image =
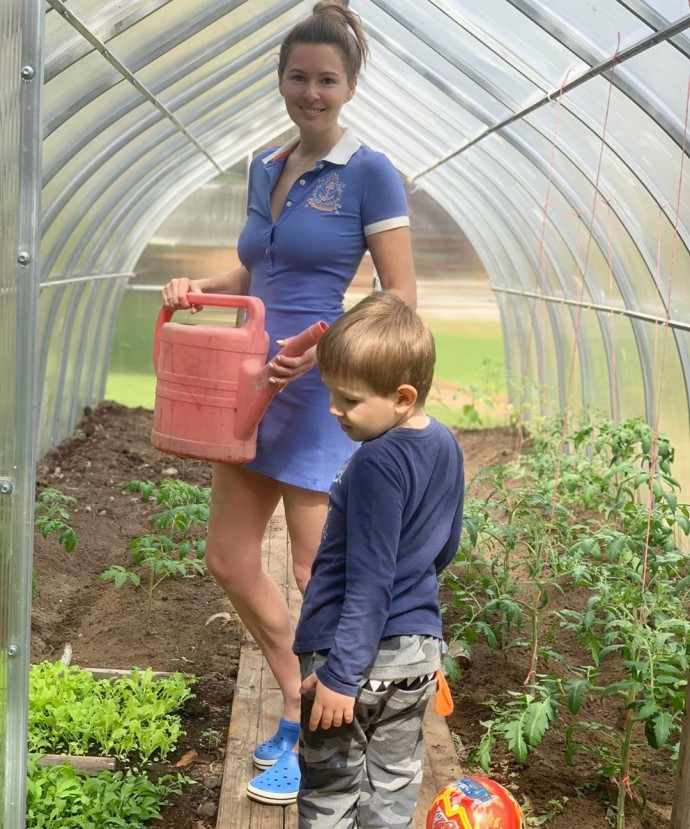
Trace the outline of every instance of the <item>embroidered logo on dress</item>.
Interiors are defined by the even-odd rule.
[[[311,194],[308,200],[309,206],[322,211],[329,212],[335,212],[339,210],[342,205],[340,201],[345,186],[340,179],[337,172],[332,172],[318,182]]]

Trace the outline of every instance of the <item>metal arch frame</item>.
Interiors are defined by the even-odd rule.
[[[121,76],[131,84],[140,95],[156,107],[167,118],[172,122],[179,132],[214,164],[214,160],[195,136],[190,133],[187,129],[167,107],[120,61],[113,54],[109,52],[105,45],[94,36],[76,15],[63,4],[62,0],[47,0],[85,39],[89,41],[100,54],[119,72]],[[76,111],[83,109],[85,104],[92,100],[92,96],[88,94],[80,99],[78,107],[67,107],[63,112],[64,118],[62,124],[74,115]],[[94,97],[99,97],[101,93],[96,92],[99,86],[94,86]],[[227,0],[228,3],[235,2],[243,3],[247,0]]]
[[[653,417],[655,409],[654,390],[651,361],[644,328],[639,328],[639,322],[631,323],[636,342],[645,390],[644,396],[648,417]],[[513,135],[510,142],[521,155],[525,157],[546,177],[547,173],[543,168],[540,157],[519,137]],[[576,213],[582,211],[586,214],[590,213],[589,208],[584,206],[572,189],[561,181],[556,185],[560,194]],[[615,253],[612,263],[612,273],[627,307],[630,308],[630,298],[627,291],[622,288],[618,275],[622,267]],[[609,364],[609,379],[611,390],[614,388],[610,359],[612,344],[602,320],[598,316],[603,340],[609,346],[606,353]],[[603,255],[603,251],[598,226],[593,225],[591,231],[594,242]],[[685,362],[686,355],[684,345],[676,339],[679,358],[684,369],[688,366]],[[571,255],[573,261],[577,261],[565,234],[554,224]],[[619,410],[619,401],[612,401],[612,411]],[[493,156],[490,157],[500,166],[504,166],[503,162]],[[573,304],[584,308],[588,303],[578,302]],[[530,194],[538,205],[538,200],[535,194]],[[640,258],[644,262],[645,258],[640,252]],[[621,221],[622,228],[627,226]],[[511,175],[507,169],[506,174]],[[555,268],[552,257],[550,258]]]
[[[539,157],[526,146],[520,146],[524,141],[515,135],[511,142],[515,150],[528,159],[544,177],[548,178],[548,172],[544,170]],[[581,202],[570,188],[558,188],[561,197],[577,212],[580,208]],[[578,261],[568,241],[568,236],[562,232],[559,225],[552,222],[552,226],[557,233],[573,261]],[[513,179],[517,185],[517,189],[522,189],[535,204],[539,205],[537,194],[533,193],[518,179]],[[638,350],[641,359],[647,353],[646,342],[637,336],[638,332],[633,329],[638,343]],[[607,330],[602,326],[600,321],[601,334],[603,340],[609,348],[607,352],[607,359],[610,353],[610,343]],[[549,259],[557,277],[560,270],[556,264],[556,257],[550,254]],[[505,167],[505,163],[492,154],[488,154],[492,162],[500,167]],[[609,360],[609,383],[612,394],[615,387],[611,371],[611,366]],[[647,373],[642,367],[642,375],[646,382],[646,391],[650,389],[651,377],[647,380]],[[611,411],[616,411],[620,401],[611,399]],[[647,366],[649,361],[640,359],[641,366]],[[595,237],[595,243],[601,252],[601,244]],[[583,389],[586,385],[586,379],[583,375]],[[621,296],[625,299],[625,291],[621,290]],[[506,169],[506,175],[511,176],[510,170]],[[564,284],[563,279],[559,277],[562,287]],[[581,306],[586,303],[574,303]],[[506,221],[506,227],[511,225]],[[615,267],[620,270],[620,264]],[[649,400],[646,392],[645,399]],[[515,215],[520,215],[518,210]]]
[[[611,148],[611,152],[618,160],[623,167],[627,168],[650,194],[653,200],[652,194],[643,179],[639,177],[621,155],[615,149]],[[622,287],[619,279],[616,278],[621,293],[629,307],[634,305],[633,295]],[[594,132],[591,126],[585,122],[581,116],[574,112],[569,107],[568,111],[575,120],[581,122],[584,128]],[[639,247],[632,236],[627,229],[628,225],[618,217],[622,227],[625,229],[633,242],[634,247],[639,251]],[[524,121],[532,128],[539,132],[549,141],[549,138],[544,131],[538,128],[538,125]],[[580,168],[583,176],[594,186],[594,183],[586,170]],[[516,144],[508,136],[512,134],[507,129],[504,134],[511,143]],[[660,300],[665,308],[665,301],[660,294]],[[411,181],[417,180],[418,174],[412,176]],[[640,250],[640,255],[644,262],[646,258]],[[651,273],[650,263],[646,263],[648,269]],[[534,164],[534,158],[530,152],[530,158]],[[559,147],[560,152],[565,155],[563,152]],[[671,221],[666,215],[667,221]],[[617,215],[617,210],[613,210]],[[524,150],[520,150],[524,154]],[[487,92],[491,91],[487,89]]]
[[[470,139],[459,152],[457,151],[428,167],[410,176],[410,181],[414,181],[433,169],[444,161],[448,160],[478,142],[477,139]],[[616,149],[609,145],[607,145],[610,150],[623,165],[628,168],[635,177],[650,194],[654,198],[650,189],[645,180],[639,176],[635,170],[631,166]],[[595,131],[593,128],[583,116],[574,111],[574,109],[565,104],[564,105],[571,116],[582,124],[584,128],[594,133]],[[427,72],[427,77],[432,83],[438,84],[441,88],[443,87],[436,82],[440,79],[432,73]],[[476,31],[467,29],[469,33],[479,40],[480,40],[479,34]],[[512,118],[501,124],[506,126],[514,121],[520,119]],[[540,88],[540,84],[537,79],[533,78],[532,81],[536,87]],[[402,57],[396,47],[393,52],[399,57]],[[461,22],[455,21],[460,27],[465,28]],[[430,48],[434,48],[433,44],[425,41]],[[481,134],[481,138],[487,137],[488,132]],[[681,241],[687,249],[688,246],[681,237]],[[484,87],[489,94],[491,94],[491,90],[487,87]],[[390,44],[386,41],[384,36],[384,40],[388,48],[390,48]],[[671,220],[664,210],[667,219],[670,223]],[[539,107],[530,107],[530,112]],[[404,24],[397,16],[396,18],[403,26]],[[531,124],[532,128],[537,129],[537,125]],[[386,74],[384,69],[380,68],[378,70]],[[493,49],[493,47],[485,43],[486,46]],[[376,30],[376,36],[380,35],[379,34],[378,30]],[[492,128],[490,132],[497,131]],[[540,130],[545,136],[547,135]]]
[[[7,542],[3,584],[0,584],[1,627],[2,695],[0,738],[0,824],[20,828],[25,826],[27,781],[26,773],[30,651],[30,625],[35,485],[36,440],[32,414],[35,395],[35,333],[37,314],[40,255],[39,239],[41,149],[41,121],[44,21],[40,0],[24,0],[10,4],[5,16],[15,25],[16,46],[3,64],[3,81],[13,71],[15,80],[5,94],[17,114],[4,127],[8,130],[7,155],[16,176],[17,204],[10,203],[7,209],[15,215],[11,243],[17,248],[6,251],[8,268],[7,283],[14,285],[17,311],[24,315],[23,324],[16,326],[13,348],[4,365],[13,373],[14,395],[3,418],[9,427],[10,442],[0,454],[3,465],[0,475],[8,474],[1,496],[4,500],[3,511],[9,518],[1,533]],[[14,266],[8,264],[12,253]]]
[[[132,187],[131,179],[107,180],[84,201],[84,209],[80,217],[80,223],[87,215],[91,217],[88,227],[85,227],[65,267],[66,273],[72,273],[87,247],[98,235],[98,231],[106,220],[107,215],[120,203],[127,200]],[[163,139],[170,144],[163,152],[159,145],[144,145],[138,153],[129,157],[130,169],[135,162],[142,162],[155,151],[154,164],[147,172],[160,168],[163,163],[175,156],[181,158],[190,157],[191,148],[185,143],[175,144],[176,133],[172,131]],[[47,264],[52,269],[56,256],[65,245],[55,245],[53,253],[46,256]],[[115,196],[96,213],[94,209],[98,203],[104,201],[103,197],[109,192]],[[142,191],[141,183],[147,181],[148,175],[136,178],[135,189],[138,194]],[[76,225],[71,225],[63,233],[64,238],[74,236]],[[176,174],[177,167],[173,170],[173,164],[169,163],[167,169],[171,176]],[[209,176],[216,175],[215,169]],[[101,240],[106,237],[101,235]]]
[[[669,24],[670,21],[659,14],[653,9],[643,0],[617,0],[619,6],[623,7],[651,28],[659,31]],[[669,40],[669,43],[686,57],[690,58],[690,40],[683,35],[679,35],[674,38]]]
[[[491,115],[479,105],[476,100],[465,95],[428,67],[412,55],[403,51],[389,36],[377,29],[371,27],[367,29],[368,37],[377,41],[389,51],[403,62],[414,69],[415,73],[429,81],[438,89],[446,94],[449,99],[460,106],[463,110],[468,112],[481,123],[489,125],[491,121]],[[378,66],[379,71],[383,68]]]
[[[123,240],[126,240],[128,253],[128,261],[134,263],[140,256],[152,233],[160,224],[189,194],[192,190],[206,182],[208,178],[195,175],[185,177],[185,187],[175,194],[175,198],[171,199],[169,193],[165,206],[165,211],[159,210],[149,210],[143,217],[139,216],[125,225],[122,234]],[[275,122],[272,122],[270,127],[263,134],[263,141],[270,139],[274,133]],[[247,156],[245,151],[239,151],[238,157],[231,162],[230,166]],[[162,187],[161,192],[166,192]]]
[[[654,398],[652,377],[650,371],[652,367],[647,347],[641,348],[642,339],[639,335],[645,330],[640,328],[638,332],[639,321],[633,325],[638,345],[638,350],[645,380],[645,399],[650,422],[654,415],[656,406]],[[542,168],[541,159],[524,140],[514,135],[512,130],[508,129],[502,134],[518,151],[546,175]],[[683,339],[674,332],[674,338],[683,373],[686,390],[686,397],[690,406],[690,355]],[[615,263],[617,258],[614,252],[612,268],[614,278],[627,309],[634,309],[634,295],[628,282],[621,282],[620,275],[625,269]],[[558,181],[558,192],[578,211],[583,210],[589,215],[589,208],[581,207],[576,195],[566,196],[571,190],[559,175],[554,174],[553,179]],[[618,211],[614,210],[621,227],[628,235],[651,276],[652,268],[645,251],[641,249],[628,229],[629,225],[618,216]],[[602,241],[600,237],[599,223],[591,222],[591,233],[598,248],[603,251]],[[658,291],[660,303],[668,315],[670,310],[662,293]],[[582,168],[577,168],[588,178]],[[564,152],[559,148],[559,152]]]
[[[577,325],[577,312],[571,310],[571,320],[573,331],[573,339],[577,342],[580,361],[580,375],[583,403],[586,408],[590,405],[589,373],[587,369],[590,361],[586,344]],[[551,246],[545,243],[545,252],[556,276],[561,285],[566,285],[558,259],[550,250]],[[540,203],[538,195],[515,178],[516,186],[511,192],[522,192],[527,199],[539,207]],[[554,229],[573,262],[577,265],[576,255],[568,241],[569,237],[563,233],[558,225],[552,224]],[[522,215],[513,197],[503,192],[500,198],[512,204],[511,216],[513,221]],[[612,398],[614,386],[612,380],[611,367],[609,362],[609,390],[611,411],[615,411],[618,401]],[[470,160],[466,166],[473,166],[476,178],[487,177],[486,170]],[[526,221],[524,231],[524,238],[531,236],[538,242],[538,234],[531,224]],[[565,407],[566,376],[562,373],[559,378],[561,391],[561,406]],[[534,248],[530,245],[528,261],[531,261],[534,273],[539,273],[539,264],[534,255]],[[601,338],[607,348],[605,352],[608,358],[611,344],[606,330],[601,328]],[[503,215],[503,209],[492,195],[491,200],[493,211],[498,215]],[[489,155],[493,164],[509,173],[504,163],[495,156]],[[564,357],[559,353],[558,360],[559,370],[564,371]],[[475,180],[475,188],[486,192],[486,188]],[[507,229],[512,226],[507,213],[504,223]],[[553,339],[559,350],[559,338],[554,334]],[[552,331],[556,331],[558,326],[552,318]],[[467,174],[464,167],[460,175]],[[539,166],[535,165],[536,169],[541,173]]]
[[[142,105],[140,97],[127,100],[126,104],[111,112],[109,116],[98,123],[93,130],[85,133],[80,140],[71,145],[67,153],[56,157],[44,176],[44,182],[50,181],[58,171],[73,157],[88,145],[93,139],[128,113]],[[200,58],[185,67],[185,71],[182,70],[167,77],[165,85],[155,88],[155,96],[160,94],[185,76],[186,71],[194,71],[242,39],[252,34],[259,28],[258,24],[250,27],[244,27],[235,33],[235,37],[206,52],[203,60]],[[271,49],[277,38],[244,54],[242,58],[227,65],[226,69],[228,73],[232,74],[245,65],[259,59],[266,54],[266,46]],[[186,105],[196,94],[196,87],[192,87],[174,103],[175,108]],[[277,8],[282,16],[285,12],[286,2]]]
[[[58,377],[53,413],[51,435],[51,442],[56,432],[59,417],[62,410],[62,403],[65,387],[65,366],[64,361]],[[68,350],[73,336],[78,336],[73,322],[79,303],[74,301],[67,315],[62,348],[63,353]],[[86,245],[91,241],[91,235],[85,231],[80,243],[72,253],[67,266],[67,272],[72,273],[76,263]],[[53,325],[50,325],[47,332],[51,339],[45,338],[42,354],[41,369],[41,378],[45,377],[45,368],[48,349],[52,340]],[[56,292],[52,307],[58,307],[62,297],[62,291]],[[84,283],[79,283],[76,289],[78,297],[82,295],[84,290]],[[81,359],[77,368],[75,366],[74,377],[81,376]],[[167,156],[162,154],[159,159],[159,165],[164,162]],[[193,148],[188,144],[184,144],[188,152],[192,154]],[[150,178],[146,176],[141,181],[146,181]],[[115,237],[110,236],[107,241],[111,241]],[[87,309],[91,310],[92,306],[90,302]],[[129,189],[129,182],[127,182],[125,186]],[[168,153],[173,154],[175,148]],[[82,216],[88,213],[88,208]],[[92,270],[87,266],[86,270]]]
[[[500,86],[494,83],[475,69],[473,65],[437,42],[431,42],[425,33],[420,29],[408,18],[399,13],[388,0],[369,0],[379,8],[449,64],[458,70],[510,110],[514,110],[516,102],[507,95]],[[505,57],[487,44],[481,41],[483,46],[496,54],[503,62],[507,62]],[[518,68],[516,73],[526,78],[529,83],[533,83],[532,79],[527,77],[525,73]],[[475,37],[474,33],[468,32],[471,36]],[[467,31],[466,27],[460,27]]]
[[[513,326],[507,325],[506,317],[509,312],[512,319],[516,316],[514,312],[515,303],[508,304],[500,294],[496,299],[502,324],[502,331],[510,330],[516,332],[516,338],[523,344],[516,355],[510,352],[509,343],[504,337],[503,347],[505,363],[508,368],[509,373],[522,378],[530,376],[531,372],[527,371],[529,357],[522,328],[516,322]],[[504,264],[496,260],[493,248],[486,242],[486,237],[477,230],[472,218],[463,217],[463,229],[467,229],[467,235],[472,243],[487,271],[493,270],[504,274],[506,270]],[[537,375],[542,376],[543,371],[541,360],[542,351],[540,347],[542,332],[535,328],[535,343],[534,358],[536,362]],[[444,204],[441,200],[435,199],[440,204]],[[509,396],[513,399],[510,387]],[[502,239],[497,242],[502,245]]]
[[[581,39],[577,37],[535,7],[530,0],[506,0],[512,6],[545,31],[583,61],[593,67],[601,63],[601,57]],[[610,82],[633,101],[679,145],[683,147],[683,137],[682,130],[670,120],[662,109],[654,105],[646,93],[632,77],[626,78],[620,74],[611,76]],[[628,59],[637,55],[649,48],[678,34],[690,27],[690,14],[682,18],[629,47],[622,49],[618,55],[614,57],[612,64],[619,66]]]
[[[602,74],[612,67],[614,63],[619,64],[625,60],[640,53],[690,26],[690,15],[679,23],[669,27],[662,36],[652,36],[622,51],[615,59],[608,59],[554,90],[542,98],[518,110],[508,117],[489,126],[482,132],[433,164],[417,173],[414,178],[421,177],[461,154],[480,142],[493,133],[499,131],[514,122],[524,120],[526,116],[550,103],[556,98],[594,78]]]
[[[465,169],[460,175],[460,179],[463,183],[463,188],[482,195],[473,201],[474,215],[487,211],[498,217],[506,233],[493,235],[494,240],[507,251],[505,239],[510,239],[533,269],[538,271],[538,264],[535,260],[533,250],[523,246],[522,239],[509,231],[510,225],[509,217],[504,216],[503,206],[497,203],[494,192],[488,190],[482,181],[467,177],[467,172]],[[562,380],[565,374],[565,360],[561,341],[552,335],[556,353],[556,367],[558,386],[559,406],[564,407],[564,384]],[[537,376],[545,384],[546,368],[542,358],[542,332],[535,326],[531,326],[535,337],[535,347],[534,356],[536,360]],[[530,373],[525,362],[528,356],[524,325],[516,329],[518,337],[523,342],[523,354],[521,358],[522,372],[524,377]],[[462,226],[474,227],[474,221],[461,210],[455,209],[455,215],[459,213],[462,218]],[[558,321],[550,308],[545,306],[550,319],[551,332],[556,330]],[[509,273],[505,265],[500,265],[499,270],[505,274]],[[512,257],[505,255],[504,261],[509,262]],[[511,281],[504,276],[506,283]],[[442,204],[444,200],[436,198]]]
[[[112,21],[115,16],[94,27],[94,32],[103,42],[107,42],[116,35],[129,30],[138,22],[159,11],[174,0],[148,0],[148,3],[140,3],[140,7],[129,12],[127,18],[128,24],[117,29],[118,23]],[[91,51],[90,47],[78,49],[74,43],[60,58],[56,57],[46,63],[44,82],[48,82],[75,63]],[[82,39],[79,43],[86,47],[88,42]],[[48,11],[52,11],[56,13],[54,8],[49,7]]]
[[[469,25],[466,21],[458,19],[446,6],[444,0],[429,0],[433,5],[451,18],[456,25],[466,31],[486,47],[514,66],[517,64],[509,59],[511,54],[508,48],[475,25]],[[537,88],[543,89],[546,85],[533,67],[524,67],[523,61],[518,61],[518,71],[530,79]],[[586,120],[581,114],[577,114],[574,107],[570,106],[566,100],[562,105],[574,117],[586,125]],[[618,4],[626,8],[631,5],[647,8],[641,0],[629,0],[628,4],[621,0],[617,0]],[[670,24],[658,15],[653,15],[660,31]],[[552,32],[546,30],[548,35],[566,49],[571,48],[554,36]],[[686,40],[684,36],[676,35],[675,39],[669,38],[668,42],[678,48],[677,40],[681,39]],[[650,188],[635,169],[634,174],[647,190],[651,192]],[[653,28],[653,24],[641,13],[632,12]],[[621,154],[611,149],[632,172],[632,166],[623,160]],[[515,4],[511,2],[516,11],[526,16]],[[630,99],[636,102],[634,97],[627,95]],[[690,45],[686,53],[690,56]],[[687,249],[688,244],[684,243]],[[526,18],[532,22],[531,18]]]
[[[404,151],[397,150],[399,162],[403,161],[403,153],[413,158],[416,153],[432,156],[436,155],[436,148],[431,144],[434,140],[421,126],[414,116],[403,110],[389,113],[385,123],[376,122],[374,116],[381,111],[375,99],[375,89],[370,92],[363,88],[357,90],[358,103],[354,107],[354,102],[348,114],[347,123],[354,123],[358,136],[362,135],[361,126],[371,120],[376,123],[377,144],[385,147],[387,142],[394,141],[396,137],[405,126],[411,133],[410,126],[419,124],[419,129],[415,129],[414,136],[414,147]],[[398,168],[404,172],[404,164],[398,163]],[[357,118],[357,112],[362,114]]]
[[[104,179],[100,186],[89,194],[88,200],[83,200],[80,204],[83,208],[74,221],[63,228],[60,235],[46,254],[46,271],[50,273],[60,252],[65,246],[67,239],[73,237],[77,226],[88,215],[92,214],[94,207],[108,191],[113,190],[119,181],[122,192],[131,186],[131,179],[116,178]],[[137,152],[128,158],[128,166],[131,171],[133,162],[140,162],[154,152],[157,167],[162,159],[167,159],[176,154],[182,155],[188,146],[184,143],[175,144],[177,132],[169,129],[168,134],[156,136],[156,141],[142,145]],[[102,211],[96,216],[92,216],[89,226],[81,235],[81,241],[77,243],[65,268],[66,273],[72,273],[76,262],[101,222]],[[162,155],[159,145],[167,141],[170,145]],[[105,205],[105,211],[112,209],[112,205]],[[150,128],[144,121],[144,129]]]
[[[246,2],[246,0],[215,0],[215,3],[203,18],[197,19],[195,23],[174,33],[165,41],[160,42],[155,50],[140,57],[139,61],[132,61],[130,69],[109,50],[104,42],[94,34],[84,22],[68,8],[62,0],[46,0],[87,42],[109,62],[120,76],[119,80],[126,80],[136,86],[138,82],[133,74],[180,43],[185,42],[189,37],[209,27],[212,23],[228,14]],[[74,105],[63,110],[54,121],[48,122],[46,134],[50,134],[73,115],[113,85],[100,84],[92,87]]]
[[[234,33],[233,37],[225,40],[221,39],[201,57],[195,59],[167,77],[165,82],[154,93],[138,81],[134,74],[184,41],[179,35],[172,42],[168,41],[164,50],[160,46],[155,50],[142,54],[128,67],[109,52],[105,44],[98,42],[82,23],[83,36],[99,45],[97,49],[103,56],[118,72],[119,76],[113,83],[102,83],[92,88],[88,95],[84,95],[73,106],[63,110],[59,117],[49,124],[51,134],[76,113],[124,80],[132,85],[167,117],[171,117],[167,107],[158,98],[159,94],[190,73],[210,62],[214,58],[224,53],[232,46],[238,44],[267,24],[266,17],[271,21],[290,11],[294,6],[294,2],[284,2],[273,10],[272,14],[240,28]],[[262,43],[260,48],[251,49],[251,54],[257,52],[263,56],[280,40],[280,35],[276,35],[272,40]],[[233,0],[236,4],[233,8],[243,4],[247,0]],[[48,0],[48,2],[62,3],[62,0]],[[225,8],[221,17],[230,11]],[[197,27],[199,31],[208,26]]]
[[[525,245],[523,241],[531,235],[537,238],[537,234],[528,222],[524,224],[524,233],[516,234],[510,230],[516,216],[522,222],[522,213],[512,205],[512,212],[506,212],[504,203],[497,198],[497,189],[486,184],[487,176],[486,171],[481,169],[479,165],[472,162],[457,172],[460,181],[481,195],[482,201],[492,213],[500,218],[505,231],[503,235],[512,239],[535,274],[539,272],[539,264],[535,256],[535,248],[531,245]],[[545,251],[558,281],[563,284],[563,279],[558,261],[546,247]],[[517,182],[516,192],[522,191],[528,200],[537,202],[530,190],[524,187],[521,182]],[[574,262],[576,261],[565,237],[561,233],[560,228],[554,227],[556,232]],[[464,216],[468,215],[456,207],[449,210]],[[492,161],[499,167],[503,166],[502,162],[492,157]],[[563,354],[558,355],[558,365],[563,366]],[[501,198],[508,202],[510,198],[501,193]],[[518,280],[522,280],[521,272],[516,272]],[[476,212],[477,206],[473,204],[472,210]],[[551,328],[556,329],[553,319]],[[559,348],[558,341],[554,336],[554,340]],[[434,191],[439,188],[434,185]],[[575,325],[572,330],[576,332]]]
[[[101,169],[103,160],[111,157],[131,144],[148,130],[165,123],[162,119],[157,118],[155,110],[149,112],[146,117],[138,120],[119,136],[117,140],[92,156],[90,162],[83,167],[78,175],[71,179],[68,186],[60,191],[60,195],[47,209],[44,214],[43,227],[44,233],[51,227],[67,204],[90,178]],[[170,138],[175,133],[168,127],[168,133],[156,135],[149,144],[142,145],[136,154],[128,158],[128,168],[132,167],[132,159],[137,160],[155,149],[156,142]],[[262,89],[242,100],[242,104],[228,109],[225,114],[226,121],[237,112],[241,112],[246,106],[264,97]],[[72,235],[74,224],[65,229],[54,245],[62,247],[66,238]],[[210,111],[217,108],[223,102],[216,99],[198,114],[198,118],[202,118]],[[248,81],[244,81],[231,89],[232,95],[237,94]],[[55,258],[52,254],[47,260],[51,268]],[[96,200],[99,196],[107,186],[96,193]],[[225,167],[221,165],[221,172],[225,171]],[[211,143],[213,138],[206,136]],[[251,83],[257,83],[255,78]],[[233,97],[228,93],[228,98]]]
[[[688,380],[688,367],[690,363],[682,340],[676,336],[675,339],[679,358],[683,367],[684,375],[686,379],[686,387]],[[617,275],[615,278],[622,296],[623,296],[628,307],[634,307],[634,303],[633,294],[627,290],[628,284],[627,282],[621,283],[620,279]],[[631,239],[635,248],[637,249],[643,262],[647,257],[640,249],[632,235],[628,230],[628,225],[621,221],[620,217],[618,217],[622,228],[627,232]],[[614,151],[612,150],[619,159],[622,164],[630,169],[636,177],[637,180],[641,182],[642,186],[649,190],[644,181],[631,169],[629,164]],[[647,393],[646,395],[648,411],[651,408],[650,399]],[[666,303],[662,295],[660,293],[660,300],[663,306],[666,307]],[[405,25],[402,21],[396,14],[395,18],[401,25]],[[578,120],[582,121],[582,118],[574,113],[571,114]],[[379,2],[377,1],[377,5],[387,7],[387,4]],[[434,48],[433,44],[432,44],[425,40],[425,41],[430,48]],[[646,261],[647,268],[651,274],[650,264]],[[582,173],[586,178],[590,178],[583,169]],[[518,0],[510,0],[511,4],[515,5]],[[640,349],[641,342],[638,338],[638,349]],[[533,129],[537,129],[535,125],[529,124]],[[487,92],[491,93],[491,89],[487,88]],[[509,132],[505,129],[504,134]],[[613,211],[617,213],[619,211],[615,210]],[[601,249],[601,246],[598,242],[598,245]],[[688,394],[688,398],[690,399],[690,394]],[[568,112],[572,112],[569,108]],[[532,157],[532,161],[534,164],[534,160]],[[669,222],[671,220],[666,217]],[[689,16],[688,20],[690,20]],[[646,374],[645,370],[644,374]],[[524,149],[523,154],[524,156]],[[682,243],[682,236],[681,241]]]
[[[625,310],[610,309],[630,318],[633,333],[637,344],[645,390],[644,395],[648,417],[652,420],[656,413],[657,403],[654,397],[653,369],[649,349],[647,326],[642,324],[640,315],[625,312],[631,307],[625,291],[621,290],[621,294],[627,304]],[[688,372],[689,364],[687,348],[682,337],[673,331],[677,354],[683,373],[686,390],[686,396],[690,401],[690,394],[688,390]],[[563,198],[577,210],[580,203],[575,194],[568,196],[569,188],[565,188],[561,185],[558,189]],[[534,156],[530,160],[539,168],[538,162],[539,158],[525,145],[523,149],[515,148],[524,156]],[[602,336],[609,346],[613,345],[608,340],[608,333],[603,324],[603,320],[599,317],[600,326],[602,330]],[[615,255],[612,267],[616,281],[621,289],[620,280],[615,276],[621,267],[620,263],[616,264]],[[595,239],[595,243],[601,250],[601,243]],[[587,304],[580,302],[572,304],[583,306]],[[607,352],[607,357],[611,356],[611,347]],[[502,164],[498,159],[494,158],[495,163]],[[624,222],[620,222],[623,228],[627,228]],[[592,233],[598,235],[598,231],[593,229]],[[662,305],[667,306],[661,297]],[[645,257],[640,253],[643,262]],[[609,370],[611,380],[611,370]]]

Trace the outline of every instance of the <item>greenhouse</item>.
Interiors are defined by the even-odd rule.
[[[425,775],[415,826],[471,827],[465,815],[431,823],[433,795],[456,779],[497,781],[526,822],[490,825],[690,829],[690,60],[690,4],[685,0],[352,0],[343,3],[361,22],[370,51],[338,119],[347,135],[388,158],[405,188],[419,313],[436,337],[436,375],[426,410],[454,431],[465,455],[464,529],[456,559],[439,578],[453,716],[425,721]],[[257,805],[245,797],[246,767],[232,756],[279,720],[278,686],[203,561],[211,479],[209,465],[149,443],[157,380],[151,356],[163,286],[174,278],[209,280],[246,265],[238,252],[256,154],[287,145],[297,132],[277,69],[281,43],[315,6],[302,0],[3,0],[0,9],[2,267],[0,271],[0,825],[8,829],[118,825],[189,829],[297,826],[296,807]],[[75,690],[60,685],[86,667],[100,702],[89,713],[144,710],[152,672],[174,721],[155,731],[160,742],[116,746],[112,719],[103,742],[76,739]],[[296,546],[280,508],[268,522],[263,549],[295,623],[301,597],[282,555]],[[361,217],[368,248],[345,298],[346,309],[377,288],[395,289],[376,230]],[[42,757],[97,757],[85,780],[125,780],[128,796],[78,788],[79,762],[61,779]],[[141,545],[173,512],[175,561],[165,566]],[[106,802],[130,800],[116,824],[71,809],[73,800]],[[226,324],[221,308],[192,319],[198,326]],[[145,650],[169,635],[160,664]],[[47,721],[62,718],[62,737],[47,737]],[[161,813],[132,805],[160,795]],[[316,234],[297,239],[304,247],[323,248]],[[121,698],[102,696],[124,677]],[[158,763],[157,778],[143,775],[149,761]]]

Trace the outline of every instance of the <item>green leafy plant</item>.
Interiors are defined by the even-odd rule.
[[[200,738],[206,746],[209,751],[216,748],[222,743],[222,736],[216,729],[207,729],[201,733]]]
[[[67,507],[76,503],[76,499],[61,492],[54,488],[46,488],[39,495],[35,507],[35,526],[44,538],[56,534],[60,543],[69,554],[73,551],[77,543],[77,537],[72,527],[67,523],[70,519],[70,514]]]
[[[166,480],[159,487],[150,482],[132,481],[123,487],[123,491],[139,492],[143,501],[154,499],[163,508],[151,517],[152,528],[161,531],[135,538],[129,543],[133,566],[142,569],[148,574],[144,580],[137,571],[120,565],[113,565],[101,574],[101,580],[111,580],[118,588],[129,582],[136,587],[144,587],[147,598],[147,630],[150,630],[153,608],[153,596],[157,587],[168,578],[177,577],[187,578],[205,574],[205,540],[192,535],[194,528],[207,524],[210,498],[210,488],[198,488],[179,480]]]
[[[134,670],[131,675],[114,680],[95,679],[90,672],[61,663],[42,662],[31,667],[29,695],[29,751],[39,753],[65,753],[82,756],[92,751],[122,759],[133,758],[144,763],[154,757],[163,760],[170,754],[182,734],[178,712],[186,700],[194,696],[191,690],[194,680],[179,673],[160,679],[154,679],[152,670]]]
[[[634,796],[645,802],[641,774],[649,760],[649,748],[665,752],[668,764],[676,753],[690,653],[690,559],[679,547],[681,538],[690,534],[690,508],[677,500],[678,485],[671,473],[673,449],[665,435],[657,434],[638,418],[615,424],[610,419],[591,417],[573,425],[560,418],[535,428],[531,452],[509,467],[487,469],[479,480],[489,496],[466,499],[465,534],[455,564],[444,580],[460,618],[454,628],[454,637],[470,644],[481,634],[492,647],[529,647],[530,658],[524,690],[509,690],[489,703],[493,716],[483,722],[486,731],[470,757],[488,772],[494,749],[500,743],[523,763],[564,711],[578,718],[585,699],[594,696],[619,708],[619,728],[584,717],[572,722],[565,731],[566,761],[573,762],[581,751],[596,759],[598,777],[618,787],[612,811],[618,829],[624,829],[626,800]],[[589,649],[592,665],[572,666],[558,652],[559,641],[564,634],[573,634]],[[551,612],[547,607],[554,591],[565,592],[574,587],[587,591],[584,607]],[[555,659],[563,675],[537,673],[538,664],[547,665]]]
[[[37,757],[29,758],[26,815],[26,829],[110,829],[115,826],[130,829],[146,829],[150,821],[161,818],[161,809],[171,802],[171,796],[182,794],[182,787],[195,781],[182,775],[164,775],[153,781],[145,775],[127,771],[103,772],[94,778],[79,772],[69,765],[60,765],[48,768],[39,767]]]

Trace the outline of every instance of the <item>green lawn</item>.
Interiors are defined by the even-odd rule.
[[[435,383],[426,406],[428,413],[450,426],[459,425],[499,425],[505,422],[504,409],[500,402],[493,401],[505,399],[505,365],[501,325],[499,321],[455,320],[436,320],[430,319],[426,321],[434,333],[437,352]],[[475,415],[479,415],[481,423],[473,419]]]

